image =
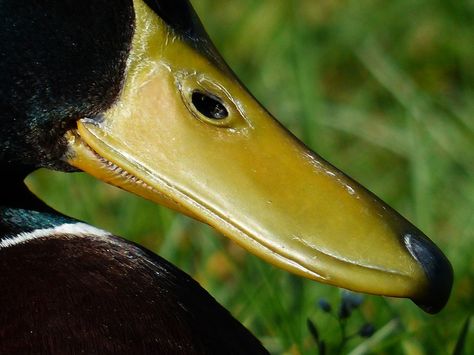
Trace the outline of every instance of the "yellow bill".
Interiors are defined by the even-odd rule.
[[[66,159],[72,165],[105,181],[172,208],[207,223],[248,250],[275,265],[302,276],[356,291],[390,296],[411,298],[428,312],[437,312],[444,306],[449,295],[452,281],[452,268],[440,250],[416,228],[371,193],[308,149],[274,119],[247,91],[224,64],[211,60],[177,36],[167,24],[142,2],[137,0],[135,4],[136,26],[124,84],[119,100],[106,112],[98,116],[78,120],[77,128],[67,133],[70,148]]]

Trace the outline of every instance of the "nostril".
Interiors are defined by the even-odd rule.
[[[228,117],[228,111],[226,108],[218,98],[210,94],[199,91],[194,91],[192,94],[192,102],[196,109],[203,115],[211,119],[220,120]]]
[[[429,284],[428,290],[417,299],[412,300],[428,313],[437,313],[443,308],[448,301],[452,286],[453,280],[453,270],[450,263],[439,248],[421,233],[407,233],[404,237],[404,243],[410,253],[418,262],[424,271]]]

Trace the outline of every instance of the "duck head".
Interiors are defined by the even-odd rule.
[[[76,1],[49,1],[47,6],[38,3],[5,1],[0,5],[4,18],[1,72],[2,78],[0,104],[3,109],[1,127],[5,139],[1,144],[0,159],[10,165],[21,165],[33,168],[46,167],[67,171],[79,169],[110,183],[203,221],[266,261],[301,276],[356,291],[381,295],[410,298],[428,312],[437,312],[447,303],[452,283],[452,268],[445,256],[424,234],[373,194],[309,149],[276,121],[243,86],[219,55],[187,0],[116,0]]]

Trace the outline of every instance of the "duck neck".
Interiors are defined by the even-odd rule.
[[[34,195],[27,187],[24,182],[25,177],[35,169],[31,168],[3,163],[2,167],[0,191],[0,231],[13,228],[18,218],[22,219],[25,214],[31,213],[32,215],[45,213],[53,215],[57,213]]]
[[[30,192],[24,182],[24,180],[29,173],[34,170],[27,167],[5,164],[5,162],[2,166],[0,193],[0,206],[16,208],[35,209],[43,210],[46,205]]]

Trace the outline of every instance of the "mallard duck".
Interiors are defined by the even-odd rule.
[[[0,352],[106,353],[265,353],[259,342],[205,291],[187,275],[146,249],[53,211],[28,191],[22,179],[40,166],[63,171],[84,171],[102,180],[205,222],[268,262],[304,277],[360,292],[410,298],[428,312],[438,312],[448,300],[452,282],[452,267],[443,254],[424,234],[378,198],[317,155],[286,130],[252,97],[221,58],[187,0],[116,0],[31,2],[7,0],[0,2],[1,23],[0,74],[1,125],[0,156],[4,182],[0,194],[0,281],[3,310],[0,314]]]

